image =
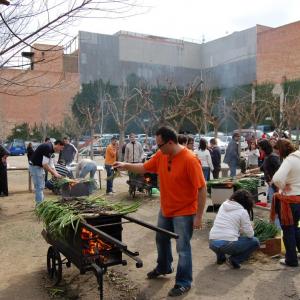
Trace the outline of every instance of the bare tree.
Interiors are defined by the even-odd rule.
[[[153,121],[153,125],[170,125],[174,127],[178,132],[183,124],[184,120],[188,118],[191,114],[199,110],[199,108],[194,108],[192,100],[195,98],[201,84],[201,80],[199,78],[195,78],[193,82],[186,87],[182,88],[176,87],[171,80],[167,80],[164,87],[159,86],[155,88],[139,89],[138,91],[140,96],[142,100],[141,105],[142,103],[143,110],[148,112],[151,114]]]
[[[130,122],[134,120],[142,111],[141,105],[139,103],[140,99],[139,94],[136,88],[132,87],[131,85],[127,85],[123,84],[118,88],[116,96],[109,94],[105,102],[111,115],[113,118],[119,130],[120,137],[119,140],[119,157],[121,157],[121,153],[123,144],[124,144],[125,132]]]
[[[109,83],[105,83],[101,80],[96,80],[98,81],[91,82],[87,84],[83,84],[80,92],[74,97],[74,101],[72,107],[72,111],[78,120],[81,125],[86,125],[90,132],[91,139],[90,150],[90,155],[93,160],[93,141],[95,134],[95,130],[97,126],[101,121],[102,116],[103,118],[102,111],[103,107],[110,92],[111,87]]]
[[[25,48],[31,45],[40,38],[57,40],[60,45],[65,44],[70,38],[69,31],[73,24],[80,18],[122,18],[135,15],[140,12],[141,7],[137,5],[137,0],[106,0],[102,1],[94,0],[53,0],[49,1],[39,0],[17,0],[12,2],[7,6],[0,5],[1,10],[0,15],[0,68],[14,62],[10,61]]]

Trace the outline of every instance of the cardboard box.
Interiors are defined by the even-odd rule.
[[[266,254],[270,256],[275,256],[273,255],[281,254],[281,239],[280,237],[276,237],[271,239],[264,241],[266,242],[261,243],[260,248],[261,251],[265,254]]]

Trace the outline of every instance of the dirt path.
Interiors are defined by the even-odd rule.
[[[22,299],[47,300],[54,296],[58,299],[98,299],[98,295],[96,279],[93,274],[80,275],[76,267],[64,268],[62,284],[56,289],[50,287],[46,274],[46,255],[48,246],[41,236],[42,224],[38,222],[33,213],[34,203],[32,194],[25,192],[27,180],[26,173],[15,173],[9,175],[11,195],[0,200],[0,300],[17,300]],[[275,300],[290,299],[295,300],[300,298],[300,287],[298,283],[300,279],[300,268],[286,268],[278,265],[278,260],[273,260],[259,255],[256,260],[246,264],[239,270],[228,269],[227,265],[216,266],[214,254],[208,249],[208,229],[200,231],[195,231],[192,242],[194,279],[192,290],[186,295],[177,299],[221,299],[228,300],[236,299]],[[130,250],[136,250],[140,252],[140,257],[144,263],[144,268],[136,269],[134,261],[128,259],[128,266],[119,266],[109,270],[104,283],[105,299],[125,299],[153,300],[166,299],[167,291],[174,285],[174,274],[159,279],[150,281],[146,279],[146,273],[154,267],[156,258],[155,235],[152,231],[133,224],[124,224],[123,241],[128,244]],[[155,224],[159,207],[159,197],[146,198],[141,196],[142,204],[136,216],[145,221]],[[118,192],[116,197],[120,199],[127,198],[125,178],[118,178],[114,184]],[[206,214],[206,219],[212,219],[214,214]],[[175,266],[177,258],[174,254]]]

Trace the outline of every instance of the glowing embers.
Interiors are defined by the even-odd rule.
[[[83,227],[82,228],[81,234],[81,238],[84,242],[85,240],[84,245],[82,250],[82,254],[85,255],[99,255],[102,259],[105,252],[105,251],[109,251],[114,247],[100,239],[97,235]]]

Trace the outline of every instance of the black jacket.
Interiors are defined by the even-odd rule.
[[[210,151],[211,156],[212,160],[212,163],[214,167],[214,169],[220,169],[221,167],[221,151],[219,147],[217,146],[213,147]]]

